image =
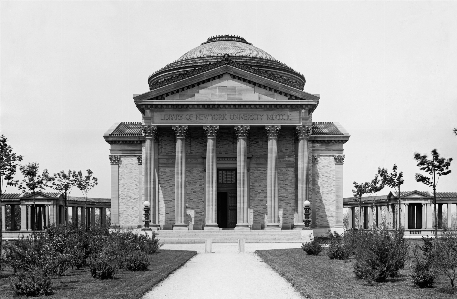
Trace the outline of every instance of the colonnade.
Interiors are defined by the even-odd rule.
[[[348,228],[360,228],[369,229],[375,227],[379,227],[384,220],[389,229],[397,229],[399,218],[398,204],[394,203],[388,204],[362,205],[362,213],[359,212],[359,207],[353,206],[348,208]],[[415,203],[406,202],[400,204],[400,225],[408,230],[422,229],[423,230],[433,230],[435,225],[434,212],[434,205],[427,200],[427,202],[413,202]],[[454,202],[449,202],[445,203],[438,203],[437,208],[438,228],[440,229],[446,226],[450,228],[457,225],[457,204]],[[356,224],[356,217],[361,214],[361,219]],[[443,207],[446,207],[446,213],[443,212]],[[384,215],[382,215],[382,208],[384,211]]]
[[[247,143],[250,126],[246,125],[233,126],[237,137],[237,221],[235,229],[249,229],[249,216]],[[216,145],[219,126],[211,125],[203,127],[207,137],[205,191],[205,204],[206,208],[205,225],[205,230],[217,229],[217,162]],[[277,141],[281,126],[277,125],[264,126],[268,137],[267,182],[267,229],[279,229],[278,166],[278,148]],[[144,182],[143,200],[151,203],[151,226],[159,226],[157,194],[154,189],[156,185],[157,176],[156,171],[157,165],[157,126],[151,125],[143,125],[143,134],[146,138],[143,156]],[[186,155],[185,140],[188,129],[188,125],[172,126],[176,136],[175,177],[175,223],[173,229],[187,229],[187,224],[184,223],[186,213],[185,208]],[[298,194],[297,219],[296,227],[304,226],[303,221],[303,202],[308,199],[307,171],[308,167],[308,139],[311,134],[311,126],[300,125],[295,128],[298,138],[298,182],[299,190]]]
[[[40,231],[53,224],[60,225],[65,224],[65,219],[70,220],[67,214],[65,218],[65,209],[63,205],[43,204],[4,204],[1,206],[2,220],[2,229],[5,231]],[[106,226],[106,215],[107,217],[106,207],[69,206],[68,209],[72,209],[71,222],[74,224],[82,223],[85,227],[96,227],[96,209],[99,209],[99,226]],[[6,214],[7,206],[10,206],[10,212],[9,223],[6,222]],[[15,214],[18,209],[20,210],[20,222],[17,221]]]

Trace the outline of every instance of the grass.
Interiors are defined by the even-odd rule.
[[[176,270],[186,263],[189,259],[196,255],[196,251],[165,250],[161,250],[157,253],[150,256],[151,264],[148,271],[140,272],[134,272],[122,270],[116,275],[115,279],[109,280],[100,280],[92,278],[88,267],[77,271],[76,269],[68,271],[64,276],[52,278],[55,294],[45,298],[85,298],[113,298],[132,299],[140,298],[146,293]],[[0,298],[17,298],[9,284],[9,276],[13,273],[5,271],[0,272]]]
[[[306,298],[457,298],[456,294],[450,294],[450,282],[443,277],[439,277],[435,284],[435,288],[425,289],[421,289],[415,286],[410,278],[411,268],[411,263],[407,262],[406,268],[401,271],[400,276],[383,283],[376,283],[370,285],[356,278],[353,272],[353,266],[354,260],[350,259],[345,261],[335,260],[330,260],[326,254],[325,250],[318,256],[312,256],[308,255],[301,249],[283,249],[281,250],[260,250],[256,251],[257,255],[274,270],[292,284],[297,291]]]

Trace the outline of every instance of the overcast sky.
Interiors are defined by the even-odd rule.
[[[307,81],[304,91],[322,96],[313,116],[313,120],[339,122],[352,136],[345,145],[344,182],[344,197],[352,196],[352,181],[371,181],[379,166],[391,168],[395,162],[405,174],[404,190],[430,190],[425,186],[415,182],[414,175],[417,169],[413,152],[428,153],[435,147],[444,157],[453,157],[452,173],[439,181],[438,191],[457,191],[457,138],[452,131],[457,125],[457,2],[259,2],[134,2],[120,1],[38,2],[0,1],[1,51],[0,72],[1,78],[1,133],[6,135],[16,152],[23,155],[26,162],[37,162],[52,173],[65,169],[84,170],[91,167],[100,184],[88,196],[110,197],[110,180],[109,147],[102,135],[117,121],[141,121],[141,114],[135,107],[132,96],[148,91],[147,79],[150,74],[178,58],[213,35],[230,34],[238,35],[305,75]],[[81,192],[74,190],[71,195],[79,196]]]

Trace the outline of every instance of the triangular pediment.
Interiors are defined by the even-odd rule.
[[[287,100],[287,96],[279,94],[243,81],[231,78],[228,74],[226,74],[220,78],[203,84],[165,97],[165,101],[189,100],[192,101],[264,101]]]
[[[195,90],[195,88],[204,85],[203,89],[215,84],[219,83],[222,78],[225,82],[228,77],[233,81],[245,83],[245,87],[253,87],[261,89],[282,96],[288,100],[298,100],[305,101],[317,106],[320,96],[307,93],[301,90],[282,84],[261,76],[242,70],[230,65],[225,65],[184,79],[161,87],[139,95],[134,96],[135,103],[139,106],[146,104],[152,100],[165,100],[170,96],[190,90]],[[258,94],[266,95],[261,92]],[[216,83],[210,83],[216,81]]]

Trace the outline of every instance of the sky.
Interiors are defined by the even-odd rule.
[[[69,169],[79,170],[92,169],[100,182],[88,195],[94,197],[110,197],[110,181],[109,146],[102,136],[114,123],[124,121],[141,121],[141,115],[133,103],[133,95],[148,92],[148,76],[215,35],[229,34],[238,35],[304,75],[307,82],[303,91],[320,95],[320,102],[313,115],[313,121],[337,121],[352,135],[344,147],[345,160],[344,166],[343,196],[352,196],[352,181],[362,182],[372,180],[379,166],[391,169],[394,163],[404,172],[405,182],[401,189],[431,191],[428,187],[415,181],[414,175],[419,170],[413,157],[415,152],[425,154],[436,148],[443,157],[456,159],[451,166],[452,173],[440,179],[437,191],[457,192],[457,138],[452,131],[457,124],[457,2],[418,1],[362,1],[318,2],[254,1],[250,2],[206,1],[165,2],[151,1],[46,1],[2,1],[0,5],[0,133],[5,135],[15,151],[24,156],[24,163],[37,162],[52,173]],[[73,190],[71,195],[80,196],[79,190]],[[387,194],[390,190],[386,188],[378,194]],[[6,192],[14,192],[15,188],[9,187]]]

